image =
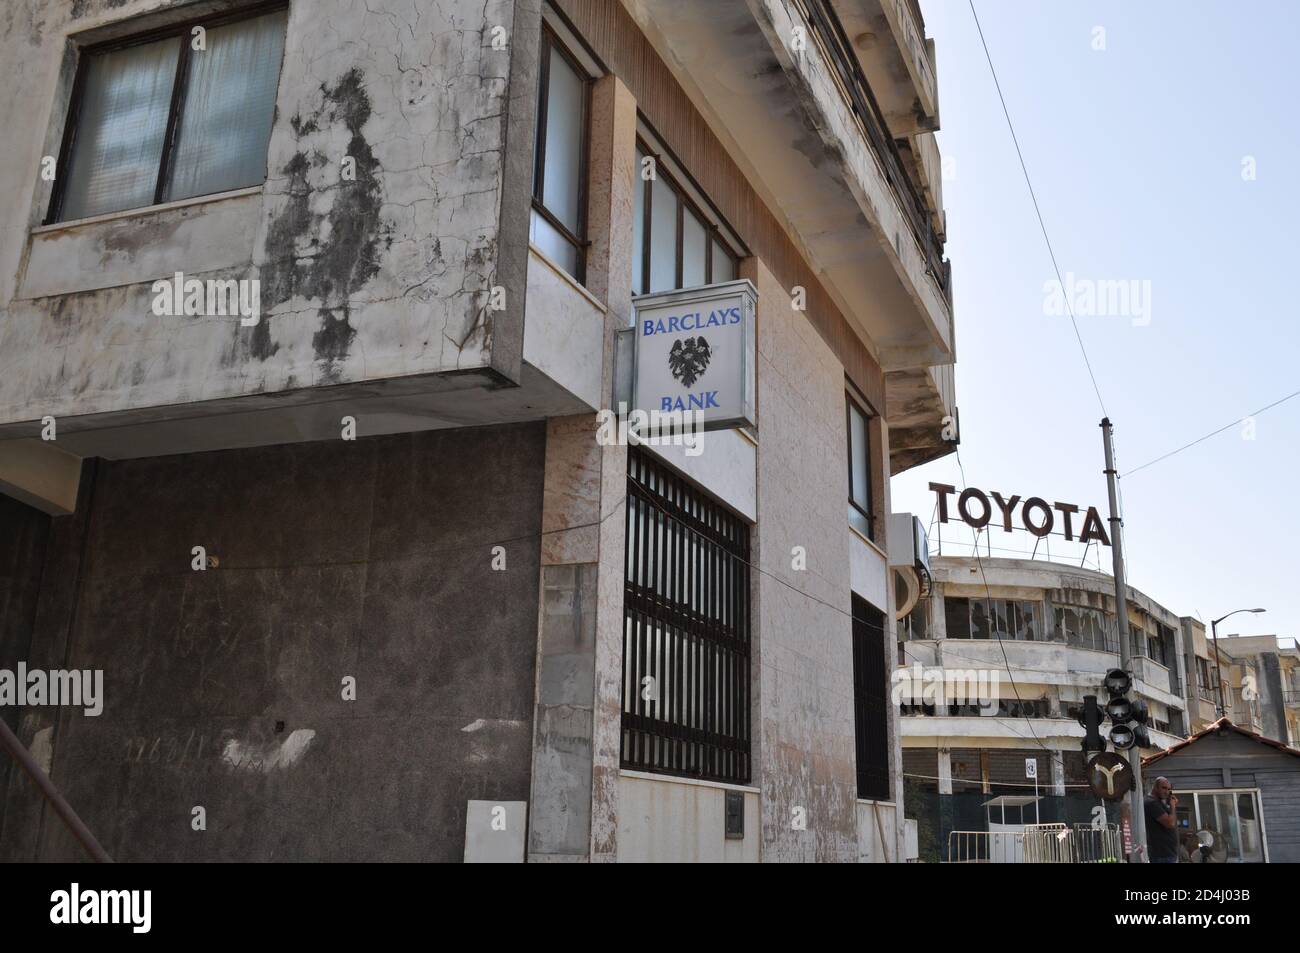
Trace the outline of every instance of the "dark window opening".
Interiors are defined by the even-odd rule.
[[[1059,606],[1054,608],[1054,624],[1057,637],[1070,645],[1091,650],[1118,653],[1119,643],[1115,633],[1116,620],[1114,615],[1097,608],[1070,606]]]
[[[889,674],[886,670],[884,615],[854,593],[852,597],[852,638],[855,714],[855,735],[857,782],[857,796],[863,799],[890,800],[889,766],[891,749],[888,724]]]
[[[975,599],[953,597],[945,599],[946,638],[1044,641],[1046,637],[1042,624],[1041,604],[1037,602],[1000,599]]]
[[[634,448],[629,453],[625,571],[621,762],[624,768],[733,783],[747,783],[751,776],[749,527],[746,523],[645,452]]]
[[[217,15],[84,49],[80,58],[47,222],[70,221],[261,185],[266,181],[267,157],[284,48],[287,8],[281,3],[225,15]],[[202,26],[202,50],[194,31]]]

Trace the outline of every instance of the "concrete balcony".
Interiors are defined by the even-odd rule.
[[[930,212],[933,226],[940,240],[946,242],[946,216],[944,210],[942,190],[942,159],[934,133],[921,133],[907,138],[897,140],[896,144],[907,168],[923,197]]]
[[[859,63],[895,136],[901,138],[939,128],[939,115],[934,43],[926,38],[923,18],[917,0],[833,0],[832,4],[844,25]]]
[[[999,715],[987,716],[921,716],[910,715],[899,718],[900,734],[905,747],[921,747],[941,743],[962,747],[1014,748],[1038,748],[1039,744],[1077,751],[1079,741],[1085,737],[1085,729],[1075,720],[1063,718],[1037,718],[1027,719],[1034,724],[1034,736],[1029,736],[1026,730],[1026,719]],[[1166,749],[1185,739],[1153,728],[1149,732],[1152,744],[1149,750]],[[1109,732],[1109,725],[1104,725],[1103,734]]]
[[[1135,678],[1162,693],[1170,694],[1170,683],[1169,670],[1161,664],[1149,658],[1139,657],[1131,660],[1131,667]]]
[[[946,364],[930,367],[890,371],[885,375],[889,430],[891,474],[896,474],[951,453],[960,440],[959,420],[957,412],[954,365]]]
[[[930,202],[938,201],[938,151],[921,145],[927,179],[911,174],[895,140],[908,134],[907,125],[891,126],[849,40],[873,16],[886,16],[881,5],[861,0],[748,0],[744,3],[703,4],[681,0],[628,0],[626,7],[794,242],[825,284],[830,295],[886,373],[888,421],[903,450],[891,457],[894,473],[950,452],[955,441],[940,439],[947,417],[954,414],[951,369],[954,347],[950,273]],[[889,6],[901,35],[917,29],[902,7]],[[914,63],[927,90],[924,100],[932,105],[933,75]],[[931,182],[929,200],[919,182]]]
[[[1107,671],[1118,664],[1117,654],[1055,641],[1038,641],[943,639],[939,640],[914,640],[907,643],[910,659],[925,666],[936,666],[955,671],[984,671],[999,676],[1000,697],[1012,697],[1014,693],[1007,671],[1010,667],[1020,698],[1028,698],[1049,687],[1091,691],[1099,689]],[[1169,691],[1167,670],[1148,659],[1135,659],[1135,697],[1141,697],[1169,709],[1184,710],[1184,699]]]

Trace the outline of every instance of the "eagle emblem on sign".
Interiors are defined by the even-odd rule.
[[[691,387],[706,371],[711,359],[711,348],[703,336],[674,341],[668,356],[668,365],[673,377],[686,387]]]

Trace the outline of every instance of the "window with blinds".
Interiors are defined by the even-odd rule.
[[[49,221],[69,221],[260,185],[266,180],[268,149],[284,48],[287,8],[281,5],[239,15],[216,16],[83,50],[66,130]]]

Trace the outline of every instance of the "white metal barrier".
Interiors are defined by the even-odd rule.
[[[950,831],[947,863],[1102,863],[1123,861],[1119,826],[1111,823],[1096,828],[1090,824],[1076,824],[1071,828],[1062,823],[1026,825],[1023,831]]]

